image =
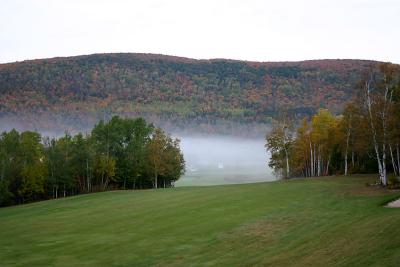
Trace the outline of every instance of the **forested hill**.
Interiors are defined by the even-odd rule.
[[[335,112],[340,112],[345,102],[354,93],[354,86],[363,72],[379,62],[356,60],[323,60],[296,62],[251,62],[220,59],[208,60],[201,60],[149,54],[122,54],[97,54],[85,56],[36,60],[4,64],[0,64],[0,122],[1,130],[17,127],[19,129],[35,129],[43,131],[71,131],[89,129],[98,119],[107,118],[114,114],[129,116],[141,116],[171,131],[190,129],[203,132],[240,131],[246,129],[255,132],[268,122],[282,108],[301,116],[315,113],[316,108],[326,107]]]

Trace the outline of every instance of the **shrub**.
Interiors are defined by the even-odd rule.
[[[399,188],[400,186],[399,176],[398,178],[395,174],[392,174],[388,175],[388,187],[391,188]]]

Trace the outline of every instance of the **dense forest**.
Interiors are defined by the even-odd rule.
[[[141,117],[170,131],[182,131],[193,129],[197,132],[219,132],[230,133],[234,131],[244,133],[265,132],[265,124],[270,122],[282,107],[297,117],[311,116],[320,108],[326,108],[336,114],[342,111],[344,104],[353,94],[355,85],[364,71],[378,64],[377,62],[357,60],[323,60],[296,62],[269,63],[238,61],[220,59],[210,60],[202,60],[147,54],[97,54],[84,56],[36,60],[4,64],[0,64],[0,125],[3,130],[9,130],[14,127],[21,130],[36,129],[42,132],[63,132],[67,129],[71,132],[89,130],[99,119],[108,119],[115,115]]]
[[[185,162],[179,146],[179,140],[171,138],[161,129],[149,124],[142,118],[132,119],[125,119],[115,116],[108,121],[99,121],[89,134],[84,135],[80,133],[73,136],[68,133],[58,138],[42,137],[38,132],[28,131],[20,133],[14,130],[0,134],[0,206],[16,204],[45,199],[64,197],[77,194],[117,189],[127,189],[169,187],[173,186],[175,181],[184,173]]]
[[[266,135],[266,147],[271,153],[269,164],[280,176],[289,178],[302,176],[307,177],[322,176],[334,174],[365,173],[379,173],[379,184],[386,186],[395,186],[399,184],[400,170],[400,66],[392,64],[381,64],[364,73],[355,87],[354,97],[348,101],[342,114],[336,116],[326,109],[321,109],[309,119],[304,117],[299,123],[288,113],[283,112],[276,121],[271,132]]]

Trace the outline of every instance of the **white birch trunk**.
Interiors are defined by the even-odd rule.
[[[314,161],[314,171],[313,169],[314,173],[314,176],[318,175],[317,174],[317,168],[316,170],[317,166],[317,161],[318,159],[316,151],[315,144],[313,145],[314,149],[313,147]]]
[[[317,175],[318,177],[321,176],[321,150],[319,145],[318,150],[317,165]]]
[[[387,178],[386,161],[386,146],[387,145],[383,144],[382,161],[382,177],[383,185],[386,186],[387,184]]]
[[[399,172],[398,174],[400,177],[400,157],[399,144],[397,144],[397,165],[399,169],[398,168]]]
[[[325,175],[327,175],[325,176],[329,175],[329,169],[330,161],[330,157],[329,155],[326,167]]]
[[[387,82],[386,75],[384,75],[385,89],[384,100],[384,104],[383,109],[381,114],[382,124],[383,135],[382,154],[382,171],[383,185],[386,186],[387,184],[387,179],[386,158],[386,154],[387,134],[387,118],[389,111],[389,106],[388,102],[391,102],[392,96],[392,91],[390,97],[389,96],[389,86]]]
[[[396,165],[396,163],[393,155],[392,146],[393,145],[389,144],[389,147],[391,158],[393,169],[394,172],[397,177],[398,174],[398,169]]]
[[[310,176],[313,177],[314,175],[314,164],[313,153],[311,141],[310,142]]]
[[[155,181],[154,179],[154,186],[156,190],[158,187],[158,180],[157,182],[158,178],[158,174],[156,166],[154,166],[155,168],[154,177]]]
[[[347,153],[347,147],[346,149],[344,162],[345,166],[344,175],[347,176],[348,172],[348,165],[347,160],[348,162],[347,156],[348,158]]]
[[[372,103],[370,95],[370,86],[369,82],[366,82],[365,87],[366,102],[368,110],[370,125],[373,135],[372,133],[373,137],[374,148],[376,155],[378,167],[380,180],[383,185],[386,185],[386,179],[385,179],[382,165],[380,155],[379,148],[377,140],[377,134],[372,115]]]
[[[345,176],[347,176],[348,172],[348,151],[349,143],[351,132],[351,115],[350,115],[348,128],[347,129],[346,143],[345,154]]]

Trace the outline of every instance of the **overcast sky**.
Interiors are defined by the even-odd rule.
[[[106,1],[92,0],[0,0],[0,62],[10,62],[30,59],[98,53],[123,52],[157,53],[202,59],[215,58],[225,58],[258,61],[293,61],[311,59],[336,58],[346,58],[369,59],[400,63],[400,0],[394,0],[236,0],[150,0],[134,1],[112,0]]]

